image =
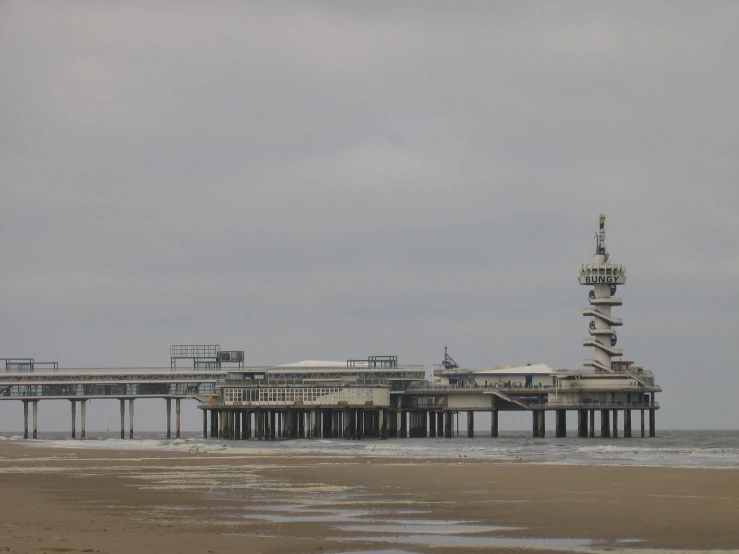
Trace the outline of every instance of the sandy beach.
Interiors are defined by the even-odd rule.
[[[620,551],[626,548],[739,551],[739,470],[567,466],[457,459],[418,459],[365,456],[215,454],[38,447],[0,442],[0,518],[3,529],[0,552],[96,552],[113,554],[135,552],[189,553],[252,552],[503,552]]]

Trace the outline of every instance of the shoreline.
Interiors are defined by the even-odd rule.
[[[203,439],[195,437],[185,437],[178,439],[167,439],[163,437],[144,437],[131,440],[115,438],[62,439],[56,438],[26,439],[15,437],[0,437],[0,445],[37,448],[134,452],[210,453],[215,455],[256,456],[352,456],[395,459],[410,458],[449,460],[465,459],[500,464],[518,464],[573,467],[623,467],[709,470],[739,470],[739,458],[732,454],[715,457],[714,463],[669,463],[676,457],[688,460],[691,455],[702,456],[701,448],[666,446],[653,447],[651,443],[632,443],[628,441],[640,439],[618,439],[604,443],[572,438],[570,442],[531,443],[525,440],[513,442],[498,439],[494,442],[485,442],[485,437],[445,439],[403,439],[350,441],[339,439],[254,441],[238,441]],[[641,460],[625,458],[614,462],[613,457],[630,453],[649,454],[653,458]],[[544,450],[552,459],[538,458]],[[667,462],[663,461],[663,451],[669,453]],[[721,452],[734,448],[715,448]],[[574,450],[562,453],[567,447]],[[533,452],[537,457],[526,457]]]
[[[15,552],[30,552],[29,541],[44,544],[40,551],[60,548],[104,552],[219,552],[237,547],[256,552],[346,552],[396,549],[405,552],[513,552],[523,550],[539,553],[561,551],[596,552],[628,549],[708,549],[739,552],[739,470],[720,471],[692,468],[557,465],[462,458],[427,458],[404,456],[322,455],[318,453],[258,453],[232,450],[226,453],[126,449],[54,448],[1,441],[0,446],[0,488],[6,501],[0,504],[0,517],[15,529],[0,544]],[[398,521],[412,530],[433,530],[437,534],[377,531],[377,527]],[[459,545],[423,543],[446,540]],[[633,538],[639,543],[619,543]]]

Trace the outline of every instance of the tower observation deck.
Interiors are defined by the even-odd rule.
[[[623,324],[622,319],[611,315],[611,307],[622,305],[622,298],[615,296],[618,286],[626,283],[626,269],[624,265],[610,263],[610,256],[606,250],[605,215],[600,214],[599,230],[596,234],[596,250],[591,264],[582,264],[580,270],[579,281],[581,285],[592,287],[589,293],[589,300],[591,307],[583,310],[583,315],[592,318],[589,324],[589,332],[590,336],[583,341],[584,346],[594,348],[594,358],[585,361],[584,365],[606,372],[612,372],[612,357],[622,356],[623,350],[616,348],[617,340],[617,334],[614,328]]]

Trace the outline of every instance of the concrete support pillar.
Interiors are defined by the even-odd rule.
[[[612,437],[617,439],[618,435],[618,411],[619,410],[615,409],[612,412],[612,418],[613,422],[612,427]]]
[[[566,438],[566,410],[556,410],[555,413],[556,422],[555,425],[555,436],[558,438]]]
[[[202,410],[203,420],[203,439],[207,439],[208,437],[208,411],[204,409]]]
[[[321,412],[316,408],[312,413],[313,417],[311,421],[311,431],[310,429],[311,438],[316,439],[321,436]]]
[[[298,410],[297,414],[298,428],[298,438],[305,439],[305,416],[303,410]]]
[[[275,440],[276,436],[276,415],[274,410],[270,410],[269,417],[269,436],[270,440]]]
[[[262,440],[262,415],[261,410],[257,409],[254,413],[254,438],[257,440]]]
[[[499,413],[497,409],[491,411],[491,438],[496,438],[499,434]]]
[[[544,410],[540,410],[538,411],[539,415],[539,423],[538,428],[539,426],[539,438],[545,438],[546,434],[546,421],[545,416],[546,412]]]
[[[37,400],[33,402],[33,424],[32,435],[33,439],[38,439],[38,402]]]
[[[234,440],[242,440],[242,429],[241,425],[242,421],[242,410],[237,410],[234,414]]]
[[[645,416],[644,409],[640,409],[640,434],[641,438],[645,438]]]
[[[601,438],[610,438],[611,434],[610,433],[610,429],[609,410],[601,410]]]
[[[28,439],[29,437],[29,432],[28,430],[29,426],[28,419],[29,415],[28,406],[28,402],[27,400],[23,400],[24,420],[24,439]]]
[[[408,438],[407,412],[401,410],[400,415],[400,425],[399,434],[400,438]]]
[[[83,399],[80,404],[81,412],[81,433],[80,438],[85,440],[86,436],[86,404],[87,400]]]
[[[350,409],[345,408],[342,413],[342,438],[346,439],[350,439]]]
[[[351,438],[351,408],[345,408],[343,414],[343,438],[350,440]]]
[[[134,439],[134,400],[132,397],[129,401],[129,439]]]
[[[213,409],[208,410],[210,417],[210,439],[217,438],[218,432],[218,418],[217,411]]]
[[[73,439],[76,438],[76,400],[71,400],[71,410],[72,428],[72,432],[71,436]]]
[[[452,438],[453,430],[453,414],[450,410],[443,413],[444,421],[444,437],[450,439]]]
[[[623,436],[626,438],[632,438],[632,420],[631,416],[632,414],[630,409],[626,409],[624,412],[624,431]]]
[[[532,411],[532,437],[534,438],[538,438],[539,434],[539,420],[537,411]]]
[[[585,409],[578,409],[578,438],[588,438],[588,414],[589,410]]]
[[[436,428],[436,413],[434,412],[430,412],[429,415],[429,432],[428,434],[430,438],[436,438],[437,433]]]
[[[547,419],[546,417],[547,413],[543,410],[539,410],[539,438],[543,439],[543,438],[547,436]]]
[[[120,399],[120,438],[125,440],[125,399]]]
[[[291,438],[295,439],[298,437],[297,410],[288,410],[287,420],[288,422],[287,424],[289,429],[288,436]]]
[[[166,402],[166,438],[169,439],[171,438],[171,399],[167,397]]]
[[[467,414],[467,437],[470,438],[474,438],[474,411],[468,411]]]
[[[378,412],[378,416],[379,440],[385,440],[388,438],[387,425],[387,409],[380,409]]]
[[[591,438],[595,438],[595,410],[589,410],[589,435],[587,435]]]
[[[650,438],[656,437],[656,409],[649,409],[649,434]]]
[[[180,439],[181,433],[181,401],[180,397],[175,399],[176,425],[176,432],[175,437]]]

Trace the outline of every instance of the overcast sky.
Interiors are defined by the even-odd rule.
[[[464,367],[535,363],[578,369],[592,353],[580,345],[587,334],[587,289],[577,284],[578,264],[591,261],[599,212],[607,213],[608,248],[614,261],[629,266],[618,339],[626,358],[654,371],[663,390],[657,428],[739,428],[737,345],[739,294],[739,34],[739,4],[732,2],[443,2],[338,2],[72,3],[3,2],[0,13],[0,355],[59,361],[63,367],[168,366],[169,344],[204,343],[245,351],[248,365],[394,354],[403,362],[430,365],[441,360],[445,344]],[[68,429],[68,403],[41,402],[40,429]],[[117,402],[96,402],[91,427],[117,426]],[[21,402],[0,402],[0,430],[22,427]],[[160,420],[144,421],[149,409],[137,410],[138,428],[163,429],[163,405]],[[198,413],[188,403],[186,421],[198,429]]]

